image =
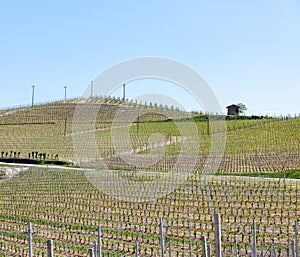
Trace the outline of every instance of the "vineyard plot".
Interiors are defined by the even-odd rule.
[[[287,119],[269,118],[254,120],[226,120],[226,146],[224,155],[220,156],[211,150],[212,137],[225,131],[211,130],[207,120],[194,118],[191,114],[172,109],[146,106],[109,98],[93,98],[91,99],[77,99],[34,106],[0,111],[0,152],[3,158],[37,158],[38,154],[44,154],[48,159],[58,158],[80,166],[86,159],[78,160],[74,152],[73,137],[87,134],[94,136],[99,152],[99,156],[106,164],[104,172],[113,170],[120,178],[136,183],[151,182],[172,171],[180,155],[184,144],[192,145],[196,142],[200,144],[200,150],[188,148],[182,159],[182,170],[175,170],[184,173],[192,161],[191,156],[197,155],[194,169],[188,180],[171,193],[158,197],[164,189],[159,186],[150,192],[145,188],[140,190],[133,201],[120,201],[120,195],[105,194],[87,179],[85,171],[79,168],[31,167],[22,170],[4,179],[6,169],[0,169],[0,256],[28,256],[27,224],[31,221],[33,232],[33,256],[46,256],[47,240],[53,239],[55,256],[87,256],[87,250],[93,247],[97,241],[97,228],[100,224],[102,231],[103,256],[134,256],[138,244],[139,256],[160,256],[160,234],[164,235],[165,254],[171,252],[172,256],[202,256],[201,239],[204,235],[207,241],[207,248],[215,251],[214,237],[213,213],[221,214],[222,234],[222,249],[224,256],[250,256],[252,252],[251,248],[256,234],[257,256],[291,256],[297,240],[295,222],[299,208],[299,180],[209,176],[204,180],[202,172],[207,162],[213,161],[217,157],[221,159],[220,167],[212,173],[226,172],[234,175],[238,173],[287,171],[300,168],[300,119],[296,117]],[[73,116],[77,105],[100,109],[90,129],[73,132],[74,123]],[[150,111],[131,123],[112,123],[116,112],[140,112],[143,108]],[[199,135],[182,135],[176,124],[195,122]],[[136,158],[145,159],[149,153],[164,153],[163,157],[153,154],[155,163],[144,167],[135,167]],[[127,129],[130,137],[129,148],[118,154],[118,148],[127,143],[122,136]],[[134,187],[123,191],[124,196],[132,197]],[[116,141],[112,143],[112,129],[115,129]],[[163,231],[160,231],[159,218],[163,221]],[[113,188],[108,178],[106,188]],[[80,143],[85,147],[86,143],[83,139]],[[143,200],[150,198],[155,200],[148,202]],[[254,234],[253,223],[257,229]]]
[[[245,256],[251,253],[253,223],[255,219],[257,230],[257,247],[259,257],[261,252],[271,248],[276,252],[276,256],[285,256],[290,246],[289,242],[295,241],[294,224],[299,206],[299,182],[292,180],[277,180],[259,178],[209,177],[206,184],[201,176],[197,175],[192,176],[189,181],[171,194],[152,202],[131,202],[119,201],[112,197],[104,194],[88,182],[81,170],[57,170],[53,168],[32,168],[8,180],[1,181],[0,204],[0,253],[5,253],[9,256],[23,255],[28,256],[26,231],[28,222],[32,222],[33,228],[33,242],[34,256],[46,256],[47,239],[52,239],[54,243],[54,250],[55,256],[86,256],[87,249],[92,247],[97,240],[97,226],[102,225],[102,244],[104,256],[133,256],[135,252],[135,241],[139,242],[140,256],[152,256],[160,254],[159,217],[163,219],[166,250],[168,245],[172,245],[172,256],[181,256],[183,251],[188,256],[191,242],[193,256],[200,256],[202,250],[200,238],[205,235],[209,244],[214,250],[213,213],[220,213],[222,225],[222,250],[225,256],[233,256],[236,242],[241,256]],[[147,179],[145,174],[142,179]]]

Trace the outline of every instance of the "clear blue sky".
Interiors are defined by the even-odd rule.
[[[189,65],[201,74],[210,84],[224,109],[228,104],[242,102],[248,106],[247,114],[300,114],[300,1],[294,0],[209,1],[178,1],[174,0],[132,1],[63,1],[1,0],[0,5],[0,68],[1,72],[0,81],[1,88],[0,108],[31,103],[31,85],[36,85],[36,102],[42,102],[64,98],[64,86],[67,86],[68,97],[80,96],[91,79],[108,67],[126,59],[144,56],[157,56],[171,58]],[[170,87],[161,86],[161,82],[150,81],[144,89],[155,92],[159,89],[163,93],[170,94]],[[143,93],[141,87],[137,87],[133,84],[127,87],[127,98]],[[188,98],[182,95],[180,100],[191,109],[198,109]],[[174,94],[181,94],[174,88]]]

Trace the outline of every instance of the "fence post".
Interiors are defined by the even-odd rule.
[[[207,248],[206,236],[202,236],[201,238],[202,250],[202,257],[208,257]]]
[[[252,251],[252,255],[253,257],[257,257],[257,249],[256,234],[256,223],[254,219],[253,220],[253,240]]]
[[[32,249],[32,224],[30,221],[28,224],[28,241],[29,253],[29,257],[32,257],[33,250]]]
[[[161,257],[164,257],[164,240],[163,231],[163,227],[162,218],[159,218],[159,222],[160,230],[159,229],[160,235],[161,251]]]
[[[53,249],[53,242],[50,238],[48,241],[47,239],[47,257],[53,257],[54,256]]]
[[[97,248],[98,252],[97,255],[98,257],[102,257],[102,248],[101,233],[101,228],[102,227],[98,226],[98,244],[97,246],[98,250]]]
[[[220,214],[214,214],[214,227],[215,245],[215,256],[218,257],[222,257],[221,240],[221,229]]]

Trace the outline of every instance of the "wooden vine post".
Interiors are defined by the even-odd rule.
[[[202,236],[201,238],[202,250],[202,257],[208,257],[207,245],[206,236]]]
[[[252,257],[257,257],[257,249],[256,234],[256,223],[254,219],[253,220],[253,238],[252,253]]]
[[[88,251],[88,257],[95,257],[94,252],[94,248],[89,248]]]
[[[139,244],[137,240],[136,242],[136,246],[135,249],[136,247],[135,252],[135,257],[136,257],[140,256],[138,255],[139,249]]]
[[[214,227],[215,245],[215,256],[218,257],[222,257],[221,234],[221,227],[220,214],[214,214]]]
[[[159,218],[159,224],[160,228],[159,233],[160,231],[160,236],[161,252],[161,256],[164,257],[164,240],[163,231],[163,227],[162,218]]]
[[[298,242],[299,244],[298,239],[298,218],[296,214],[295,225],[295,257],[299,257],[299,247]]]
[[[48,241],[47,239],[47,257],[53,257],[54,256],[53,247],[53,242],[50,238]]]
[[[102,227],[98,226],[98,237],[97,248],[98,252],[97,253],[97,257],[102,257],[102,248],[101,233],[101,228]]]
[[[29,257],[32,257],[33,252],[32,245],[32,225],[30,221],[28,224],[28,241],[29,253]]]

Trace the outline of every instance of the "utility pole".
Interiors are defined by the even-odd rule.
[[[64,125],[64,136],[68,135],[67,134],[67,108],[66,111],[66,115]],[[67,86],[64,87],[65,91],[65,102],[67,98]]]
[[[67,87],[66,86],[64,87],[65,91],[65,101],[67,98]]]
[[[91,99],[93,96],[93,81],[91,81]]]
[[[32,108],[34,104],[34,90],[35,86],[33,84],[32,87]]]
[[[123,84],[123,101],[125,101],[125,84]]]

